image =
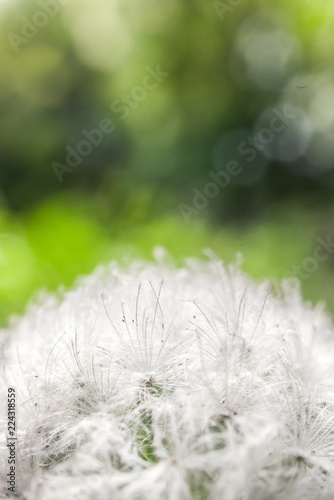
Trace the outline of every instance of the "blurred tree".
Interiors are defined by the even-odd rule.
[[[334,102],[334,78],[331,66],[331,49],[334,45],[334,35],[330,23],[334,15],[329,2],[324,2],[321,8],[295,0],[281,0],[271,7],[261,0],[244,1],[223,13],[220,3],[201,0],[174,0],[163,5],[152,0],[100,1],[97,5],[85,0],[71,2],[16,0],[1,5],[0,18],[1,39],[0,51],[3,67],[0,77],[0,122],[1,160],[0,181],[2,196],[13,210],[25,208],[54,193],[69,190],[112,193],[104,184],[122,182],[127,176],[131,184],[144,185],[174,194],[169,208],[177,209],[178,202],[192,204],[193,188],[202,190],[210,180],[210,172],[224,170],[229,160],[238,160],[243,170],[222,193],[211,202],[209,208],[219,220],[241,215],[260,214],[273,202],[298,198],[302,203],[311,197],[330,203],[333,191],[334,148],[331,140],[334,122],[328,106]],[[84,131],[95,130],[105,118],[114,122],[115,130],[88,154],[82,156],[77,168],[65,163],[69,151],[83,150]],[[287,106],[296,119],[281,132],[271,131],[270,125],[274,110],[282,112]],[[166,75],[148,90],[143,85],[153,70]],[[52,166],[56,160],[69,168],[60,184]],[[254,160],[244,153],[248,148],[253,150]]]

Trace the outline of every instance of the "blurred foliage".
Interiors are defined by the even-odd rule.
[[[78,275],[92,271],[98,265],[114,259],[125,265],[132,257],[160,258],[161,248],[168,249],[170,257],[178,264],[182,264],[185,256],[203,257],[207,246],[226,262],[235,261],[237,253],[242,253],[244,261],[241,267],[257,278],[281,278],[296,265],[301,264],[305,258],[313,254],[320,227],[321,212],[305,211],[295,206],[287,209],[283,204],[276,213],[267,213],[262,220],[250,225],[229,225],[219,228],[199,219],[192,225],[186,226],[180,218],[174,215],[154,216],[138,218],[136,204],[129,206],[109,225],[105,223],[104,216],[97,217],[100,209],[95,203],[72,198],[58,197],[47,201],[18,222],[16,218],[10,217],[5,213],[0,213],[0,231],[3,236],[0,242],[0,322],[5,324],[9,313],[22,312],[33,290],[56,289],[61,285],[70,286]],[[306,298],[316,301],[322,296],[328,300],[330,309],[334,312],[333,267],[333,255],[326,261],[321,263],[317,271],[309,275],[302,285]],[[325,227],[320,228],[325,235]]]
[[[133,255],[151,256],[154,245],[165,245],[174,257],[200,254],[203,247],[210,247],[227,260],[233,260],[236,251],[243,251],[246,268],[257,276],[280,276],[313,253],[316,237],[332,234],[334,178],[334,70],[332,64],[334,7],[332,1],[278,0],[273,6],[262,0],[247,0],[225,10],[229,2],[200,0],[172,0],[164,3],[150,0],[4,0],[0,1],[0,53],[2,64],[0,75],[0,239],[0,277],[1,319],[22,308],[34,289],[70,284],[78,274],[89,272],[97,263]],[[238,159],[243,171],[186,225],[178,209],[181,203],[192,206],[195,187],[202,193],[213,172],[224,170],[228,161]],[[248,162],[237,146],[267,127],[274,110],[287,108],[297,117],[280,133],[275,133],[269,143],[256,148],[255,160]],[[334,311],[333,258],[329,258],[303,284],[306,296],[315,300],[323,296]],[[83,140],[107,119],[115,126],[74,168],[65,163],[70,149],[73,162]],[[68,166],[59,183],[53,162]]]

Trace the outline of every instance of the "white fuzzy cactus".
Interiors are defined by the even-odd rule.
[[[1,383],[2,425],[0,434],[2,495],[6,499],[6,477],[8,449],[6,445],[7,387],[15,387],[17,392],[17,498],[29,500],[307,500],[334,498],[334,327],[323,310],[303,303],[297,289],[283,286],[284,292],[279,299],[271,294],[269,282],[255,283],[235,266],[226,267],[213,256],[207,262],[190,260],[181,269],[162,263],[134,262],[124,270],[114,263],[106,268],[99,268],[60,299],[50,295],[31,307],[27,314],[1,335]]]

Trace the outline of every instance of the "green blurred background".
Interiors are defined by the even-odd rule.
[[[186,256],[201,256],[203,248],[211,248],[227,262],[233,261],[237,252],[242,252],[245,270],[257,277],[280,278],[313,255],[319,237],[333,237],[334,193],[334,29],[334,5],[332,0],[278,0],[271,6],[267,0],[171,0],[164,2],[153,0],[0,0],[0,111],[0,323],[5,326],[11,313],[21,313],[29,299],[40,289],[56,289],[61,283],[70,286],[78,275],[89,272],[98,264],[116,258],[123,262],[136,255],[150,258],[156,245],[164,246],[179,263]],[[334,311],[334,257],[330,254],[302,279],[303,296],[314,301],[325,300],[329,311]],[[243,169],[216,196],[208,198],[210,173],[223,171],[230,160],[237,160]],[[273,133],[265,145],[258,137],[277,110],[295,116],[281,131]],[[255,158],[250,162],[237,148],[254,137],[257,142]],[[112,122],[114,130],[97,134],[96,129]]]

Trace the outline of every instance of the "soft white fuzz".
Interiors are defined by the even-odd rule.
[[[7,387],[16,386],[19,406],[17,410],[18,438],[17,487],[19,498],[29,500],[309,500],[334,498],[334,327],[321,307],[314,308],[302,302],[298,289],[284,285],[281,298],[272,296],[268,282],[257,284],[239,270],[239,266],[225,266],[212,256],[207,262],[190,260],[180,269],[163,263],[134,262],[124,270],[114,263],[105,268],[99,268],[60,299],[49,295],[30,308],[26,315],[0,336],[2,377],[1,384],[2,426],[0,430],[2,496],[6,495],[6,424]]]

